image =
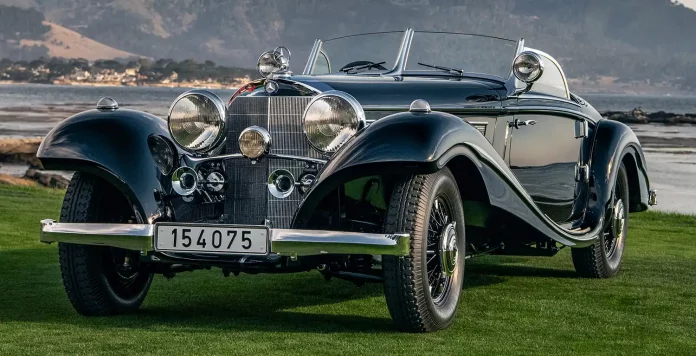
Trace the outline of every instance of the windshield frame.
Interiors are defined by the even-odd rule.
[[[393,68],[389,70],[377,73],[373,72],[362,72],[350,74],[352,76],[436,76],[461,77],[482,78],[499,82],[508,82],[512,76],[512,67],[506,78],[491,74],[464,71],[463,73],[459,74],[452,73],[440,70],[407,70],[406,67],[412,43],[414,33],[447,34],[473,36],[493,39],[510,42],[516,44],[516,49],[514,55],[510,60],[511,64],[524,46],[524,39],[516,40],[494,36],[484,35],[472,33],[466,33],[443,31],[418,31],[408,28],[403,33],[401,44],[397,59]],[[321,39],[317,39],[314,44],[305,67],[302,73],[304,75],[317,75],[312,73],[318,57],[322,55],[321,48],[323,42]],[[381,31],[336,37],[325,41],[327,42],[333,40],[374,34],[393,33],[397,33],[403,31]],[[325,75],[349,75],[342,73],[330,73]]]

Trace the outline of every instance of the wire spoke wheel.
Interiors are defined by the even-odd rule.
[[[449,288],[453,270],[456,264],[456,256],[457,252],[456,243],[456,233],[454,232],[455,222],[452,220],[451,205],[444,196],[439,196],[434,200],[428,222],[428,235],[427,240],[428,248],[427,275],[430,295],[435,303],[439,303]]]
[[[455,317],[463,284],[465,268],[464,257],[466,243],[465,238],[465,221],[463,205],[456,181],[449,169],[445,168],[433,174],[412,176],[398,183],[393,189],[385,222],[385,232],[392,233],[399,231],[409,233],[411,238],[408,256],[383,256],[383,264],[386,302],[391,315],[397,327],[402,330],[412,332],[425,332],[439,330],[448,326]]]

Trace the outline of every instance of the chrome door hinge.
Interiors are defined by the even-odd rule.
[[[575,168],[575,180],[576,182],[580,182],[589,183],[590,174],[588,165],[576,165]]]
[[[585,120],[576,120],[575,123],[574,132],[575,130],[575,138],[584,138],[588,137],[589,126],[587,121]]]

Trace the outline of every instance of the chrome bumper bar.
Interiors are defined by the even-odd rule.
[[[314,230],[270,229],[271,234],[270,245],[270,252],[280,255],[292,257],[331,254],[356,254],[405,256],[409,254],[410,234],[381,234]],[[58,242],[91,245],[107,246],[138,251],[146,253],[154,250],[153,244],[155,225],[145,224],[105,224],[83,223],[59,223],[53,220],[41,220],[42,227],[39,241],[46,243]]]

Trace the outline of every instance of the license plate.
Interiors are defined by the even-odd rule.
[[[154,239],[155,250],[160,251],[230,254],[251,255],[264,255],[268,253],[269,239],[268,229],[264,227],[240,226],[192,225],[168,225],[157,224]]]

